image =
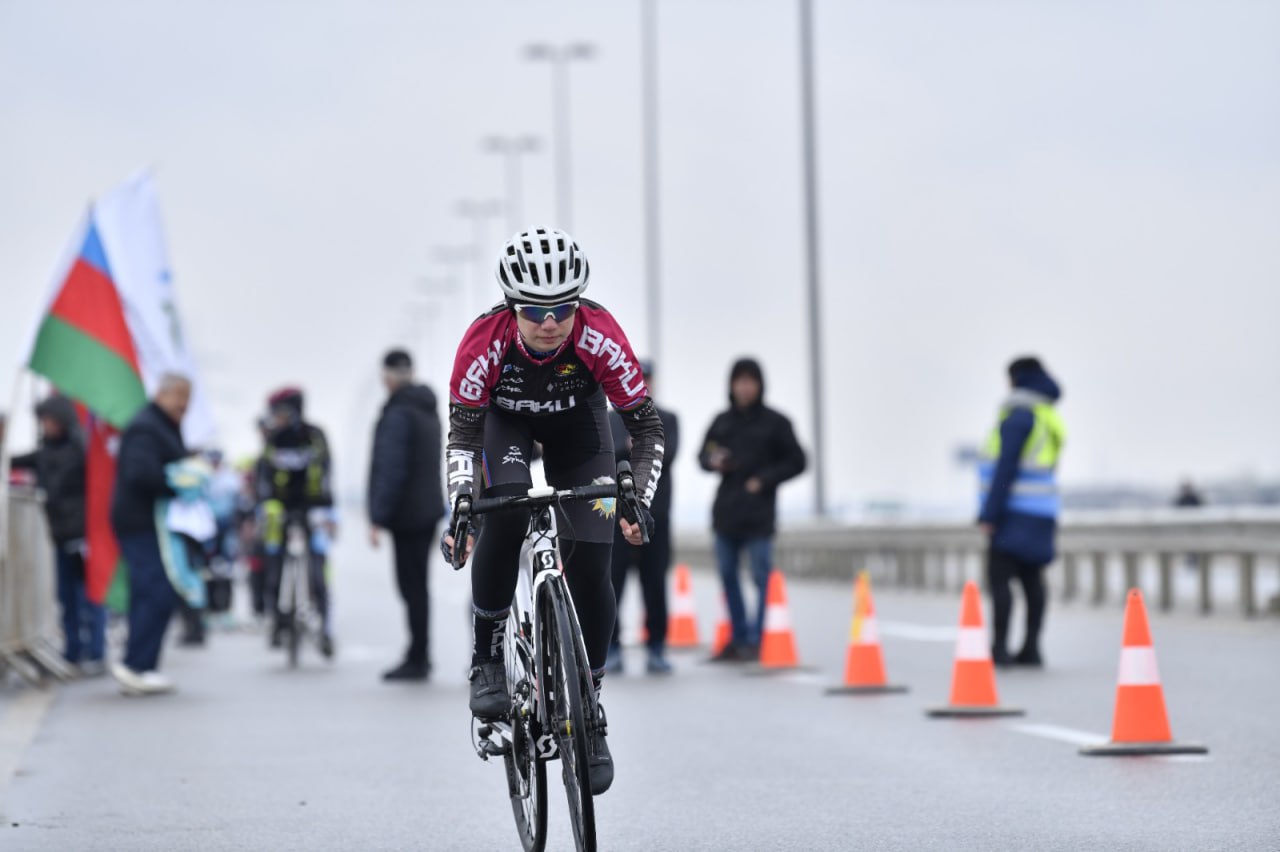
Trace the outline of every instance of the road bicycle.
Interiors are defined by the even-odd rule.
[[[317,637],[321,636],[320,615],[311,596],[311,574],[310,533],[304,511],[289,511],[285,520],[285,554],[282,563],[277,607],[280,627],[286,643],[289,666],[294,669],[298,666],[301,646],[308,636]]]
[[[579,623],[560,563],[557,531],[552,507],[572,501],[597,500],[607,516],[619,507],[628,520],[638,519],[641,513],[630,465],[623,461],[618,468],[618,483],[561,489],[534,486],[524,495],[475,499],[464,493],[460,496],[453,520],[454,568],[461,568],[461,555],[475,516],[494,511],[519,509],[532,510],[527,537],[529,558],[522,557],[517,586],[506,627],[505,662],[511,709],[504,719],[473,719],[473,744],[480,758],[503,757],[509,796],[521,843],[526,852],[542,852],[546,841],[547,817],[546,762],[559,759],[577,849],[589,852],[596,850],[594,810],[588,774],[588,747],[600,718]]]

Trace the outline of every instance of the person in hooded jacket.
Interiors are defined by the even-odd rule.
[[[40,427],[40,443],[35,451],[12,458],[12,468],[33,471],[45,497],[45,510],[56,557],[57,593],[61,611],[65,659],[88,675],[104,673],[106,615],[104,605],[90,602],[86,593],[86,453],[85,442],[73,403],[64,396],[52,396],[37,404],[35,411]]]
[[[731,639],[713,660],[726,662],[754,660],[758,657],[776,527],[777,490],[780,484],[803,473],[807,459],[795,436],[790,419],[764,404],[764,377],[758,361],[743,357],[732,365],[729,382],[731,407],[716,417],[707,432],[698,458],[703,469],[721,474],[721,481],[713,503],[712,516],[717,560],[732,629]],[[751,574],[759,593],[752,618],[748,620],[739,577],[739,565],[742,551],[747,553]]]
[[[979,469],[982,494],[978,524],[989,539],[987,568],[993,608],[992,661],[997,665],[1042,666],[1039,639],[1047,602],[1042,570],[1054,560],[1057,519],[1061,508],[1055,472],[1067,431],[1055,407],[1062,390],[1036,357],[1016,358],[1007,368],[1012,390],[1000,409],[997,425],[988,439]],[[1026,627],[1022,648],[1012,657],[1008,649],[1008,630],[1012,606],[1011,582],[1015,578],[1021,583],[1026,599]]]
[[[406,611],[410,642],[402,663],[383,674],[384,680],[426,680],[430,674],[428,559],[444,509],[441,469],[441,427],[435,395],[429,387],[414,383],[412,359],[408,353],[398,349],[388,352],[383,361],[383,382],[389,394],[375,427],[368,487],[368,509],[371,544],[377,548],[382,530],[391,531],[397,583]]]

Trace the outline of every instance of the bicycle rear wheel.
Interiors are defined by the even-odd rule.
[[[578,660],[577,641],[563,587],[553,582],[543,584],[540,645],[544,690],[542,698],[549,731],[554,733],[558,743],[562,772],[577,849],[583,852],[595,852],[596,846],[593,797],[590,792],[585,687],[589,674]]]
[[[505,649],[508,687],[513,698],[512,739],[509,750],[504,756],[511,806],[524,852],[542,852],[545,846],[547,817],[546,763],[538,755],[538,728],[536,710],[533,703],[535,664],[531,656],[531,625],[518,625],[514,611],[508,621]],[[521,715],[524,708],[534,711],[527,715]]]

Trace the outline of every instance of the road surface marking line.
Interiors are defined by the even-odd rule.
[[[1069,743],[1081,746],[1091,746],[1105,744],[1109,738],[1104,734],[1089,732],[1051,724],[1029,723],[1017,723],[1009,726],[1015,731],[1026,734]]]
[[[7,714],[0,723],[0,801],[2,799],[10,782],[19,769],[23,754],[37,733],[54,697],[54,691],[46,689],[31,689],[21,692],[12,703]]]
[[[957,627],[879,620],[878,624],[880,635],[888,637],[928,642],[953,643],[957,640],[958,632]]]

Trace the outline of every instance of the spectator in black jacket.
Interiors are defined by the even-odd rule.
[[[379,547],[381,530],[391,531],[397,583],[406,611],[410,642],[403,661],[382,675],[387,681],[425,681],[430,674],[428,562],[444,507],[440,464],[442,458],[441,427],[434,393],[426,386],[414,383],[412,361],[408,353],[398,349],[388,352],[383,362],[383,382],[389,394],[375,428],[368,488],[368,506],[371,545]]]
[[[714,659],[718,661],[745,661],[757,658],[765,607],[775,528],[777,486],[803,472],[806,464],[805,453],[798,444],[789,418],[763,404],[764,382],[761,366],[754,359],[744,358],[734,363],[730,375],[730,408],[716,417],[705,436],[699,458],[702,468],[722,475],[713,506],[713,523],[717,558],[732,629],[732,639]],[[751,573],[759,593],[753,619],[748,621],[738,574],[741,551],[747,551]]]
[[[619,610],[628,571],[634,565],[639,575],[645,611],[647,657],[646,670],[651,674],[669,674],[673,669],[665,654],[668,623],[667,587],[666,578],[670,566],[672,547],[671,539],[672,471],[679,444],[678,416],[673,412],[658,406],[657,413],[662,423],[664,436],[663,469],[649,510],[655,522],[649,545],[634,547],[627,544],[620,529],[616,530],[612,556],[612,581]],[[630,460],[632,441],[618,410],[610,409],[610,424],[617,461]],[[620,638],[620,619],[616,619],[606,667],[611,673],[622,673],[623,667]],[[654,387],[652,363],[644,359],[639,365],[652,395]]]
[[[111,522],[128,568],[130,585],[127,644],[123,664],[112,665],[112,672],[126,694],[153,694],[173,691],[173,684],[157,671],[164,635],[179,598],[168,577],[161,556],[155,517],[155,502],[175,493],[166,480],[165,466],[188,455],[179,426],[190,402],[191,386],[188,378],[173,373],[162,376],[154,399],[137,414],[122,433],[117,458],[117,475],[111,509]]]
[[[12,458],[13,468],[34,471],[37,483],[45,494],[45,508],[56,559],[58,597],[61,608],[65,658],[70,664],[79,665],[84,674],[99,674],[104,671],[105,633],[106,616],[103,605],[92,603],[86,595],[86,452],[84,439],[73,403],[63,396],[52,396],[38,404],[35,411],[40,427],[40,444],[34,452]]]

